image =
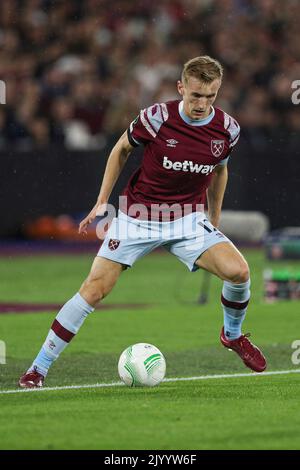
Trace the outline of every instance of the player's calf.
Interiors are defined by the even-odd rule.
[[[242,332],[241,331],[242,324],[245,317],[250,297],[250,278],[246,281],[241,283],[233,283],[228,281],[224,281],[221,296],[221,303],[223,308],[224,318],[224,334],[229,339],[235,339],[241,336]]]
[[[266,359],[259,349],[248,340],[249,334],[243,335],[241,329],[243,320],[244,320],[250,298],[250,278],[245,282],[237,284],[226,281],[224,281],[221,297],[221,301],[224,314],[224,326],[221,331],[220,340],[224,346],[236,352],[241,358],[246,366],[257,372],[261,372],[265,370],[266,366]]]
[[[19,385],[24,388],[28,388],[39,387],[43,385],[43,381],[48,372],[49,368],[77,333],[85,320],[90,313],[94,311],[94,307],[98,301],[106,295],[113,287],[119,275],[122,271],[122,265],[116,266],[117,263],[113,263],[112,270],[104,269],[100,258],[94,262],[90,275],[83,284],[79,292],[72,297],[60,310],[51,326],[50,330],[44,343],[39,353],[26,373],[19,379]],[[106,269],[109,267],[109,262],[104,263]]]
[[[107,296],[114,286],[116,282],[110,282],[103,277],[98,278],[94,278],[88,277],[84,282],[81,287],[79,291],[80,294],[91,306],[96,307],[97,303]]]
[[[44,378],[45,378],[51,365],[59,356],[76,334],[89,314],[94,311],[94,307],[88,304],[78,292],[62,307],[52,324],[45,341],[37,356],[28,370],[19,380],[19,385],[24,388],[32,388],[42,386]]]
[[[83,283],[79,291],[80,295],[91,305],[95,307],[99,301],[108,295],[113,288],[117,281],[124,268],[124,266],[120,264],[101,257],[96,257],[92,266],[90,273],[86,279]]]

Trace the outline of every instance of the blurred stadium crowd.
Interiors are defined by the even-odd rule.
[[[155,2],[151,0],[0,0],[0,79],[6,83],[6,105],[0,105],[0,150],[14,149],[23,151],[61,145],[69,149],[98,149],[106,144],[107,136],[115,137],[121,134],[140,109],[154,102],[178,98],[175,86],[183,63],[194,56],[209,54],[221,61],[225,69],[224,85],[217,104],[236,117],[251,139],[270,139],[283,130],[295,135],[300,129],[299,107],[291,104],[291,82],[300,78],[300,43],[299,38],[300,4],[298,0],[164,0]]]

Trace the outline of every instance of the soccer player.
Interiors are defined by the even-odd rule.
[[[162,246],[176,256],[192,271],[202,268],[224,280],[221,299],[224,316],[224,324],[220,336],[221,343],[238,354],[248,368],[260,373],[266,369],[266,361],[260,350],[249,341],[249,334],[243,335],[241,329],[250,297],[250,281],[248,263],[230,240],[218,230],[222,203],[227,181],[227,163],[230,155],[239,138],[240,129],[238,123],[224,111],[213,106],[222,82],[223,70],[219,62],[208,56],[199,56],[185,63],[177,88],[182,99],[153,105],[143,110],[120,138],[110,153],[97,202],[85,219],[80,223],[79,232],[84,234],[88,226],[99,214],[103,214],[114,186],[133,148],[144,145],[143,161],[128,183],[123,195],[127,197],[127,205],[120,210],[110,227],[88,275],[79,290],[59,311],[40,351],[28,370],[19,380],[19,386],[26,388],[41,387],[51,365],[58,357],[79,330],[84,321],[102,299],[109,294],[124,269],[133,265],[135,261],[158,246]],[[209,221],[201,206],[207,197]],[[127,235],[122,237],[122,228],[127,227]]]

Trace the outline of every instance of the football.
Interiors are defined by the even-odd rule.
[[[164,379],[166,371],[166,362],[164,357],[160,350],[153,345],[145,343],[139,343],[130,346],[123,351],[119,359],[118,366],[118,372],[121,379],[127,386],[135,387],[138,386],[156,386]]]

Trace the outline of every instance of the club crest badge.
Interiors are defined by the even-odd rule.
[[[120,240],[114,239],[110,239],[108,243],[108,248],[112,251],[116,250],[119,246],[120,244]]]
[[[218,158],[219,157],[222,155],[224,149],[225,141],[223,140],[211,140],[211,151],[214,157]]]

